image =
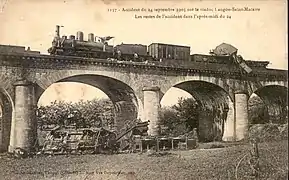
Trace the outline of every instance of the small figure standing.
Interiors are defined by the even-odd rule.
[[[136,53],[134,53],[134,60],[135,62],[138,58],[138,54]]]
[[[54,139],[55,132],[53,130],[51,131],[49,132],[51,133],[48,133],[45,139],[46,139],[44,143],[42,151],[43,150],[44,151],[47,145],[48,146],[52,146]]]
[[[118,55],[117,59],[120,60],[121,60],[121,51],[119,49],[117,52],[117,57]]]
[[[193,128],[193,138],[196,139],[197,144],[199,140],[198,139],[198,135],[197,128]]]
[[[68,139],[69,141],[70,136],[67,132],[63,137],[62,143],[64,144],[62,144],[61,153],[67,152],[68,143]]]

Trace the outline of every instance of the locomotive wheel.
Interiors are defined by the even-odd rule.
[[[99,56],[101,59],[105,59],[105,55],[102,51],[100,54],[99,52]]]
[[[103,59],[107,59],[108,57],[106,52],[101,52],[100,54],[100,58]]]
[[[67,51],[69,55],[73,56],[77,56],[80,54],[78,53],[77,53],[76,49],[72,48],[69,48]]]
[[[123,61],[129,61],[129,59],[126,55],[123,59],[125,60]]]
[[[53,54],[58,55],[64,55],[63,51],[59,50],[55,50],[55,53]]]
[[[93,54],[93,58],[101,58],[101,57],[100,53],[97,53],[97,52]]]
[[[97,58],[98,56],[98,54],[96,53],[91,53],[91,58]]]
[[[90,53],[88,53],[84,56],[88,58],[90,58],[94,56]]]

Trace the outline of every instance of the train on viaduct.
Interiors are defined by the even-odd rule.
[[[32,148],[37,138],[37,123],[35,119],[35,114],[38,100],[45,90],[54,83],[63,82],[78,82],[87,84],[100,89],[110,98],[116,109],[115,123],[117,128],[121,128],[132,119],[139,118],[143,121],[150,121],[148,131],[150,136],[158,136],[160,132],[160,101],[163,96],[170,88],[175,87],[186,91],[192,95],[200,105],[202,113],[199,118],[199,138],[208,140],[239,141],[245,138],[248,132],[248,98],[254,93],[258,95],[267,106],[269,117],[273,121],[288,109],[287,98],[288,83],[287,78],[287,70],[272,69],[268,68],[269,61],[260,61],[246,60],[241,56],[237,54],[237,49],[230,45],[223,43],[208,54],[190,54],[190,47],[157,43],[152,43],[145,51],[142,45],[136,46],[134,49],[127,45],[111,47],[106,42],[112,37],[102,37],[96,42],[94,36],[89,35],[90,40],[84,41],[82,32],[76,37],[60,37],[58,28],[48,55],[32,51],[24,47],[5,45],[0,45],[0,101],[2,109],[2,118],[0,128],[0,151],[13,151],[14,148],[19,147],[28,150]]]

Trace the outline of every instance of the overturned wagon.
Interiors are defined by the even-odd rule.
[[[65,154],[78,153],[76,154],[83,153],[93,153],[112,152],[117,150],[117,144],[115,140],[117,135],[113,132],[103,128],[90,128],[70,129],[64,128],[62,129],[54,130],[50,131],[50,132],[46,139],[42,149],[42,153],[47,154]]]
[[[50,131],[46,139],[41,152],[45,154],[68,154],[75,153],[79,154],[96,153],[116,153],[128,147],[131,141],[131,139],[135,134],[142,135],[147,131],[148,122],[140,122],[138,123],[133,123],[129,126],[126,127],[121,131],[117,133],[104,128],[86,128],[64,127],[60,128],[60,127]]]

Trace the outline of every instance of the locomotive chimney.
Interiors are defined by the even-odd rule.
[[[74,35],[70,35],[69,38],[70,39],[75,40],[75,36]]]
[[[93,33],[89,33],[88,36],[88,41],[90,42],[94,42],[94,34]]]
[[[83,32],[79,31],[78,30],[76,40],[83,41]]]
[[[57,37],[60,37],[60,26],[58,25],[56,25],[56,29],[55,34],[56,32],[55,36]]]

